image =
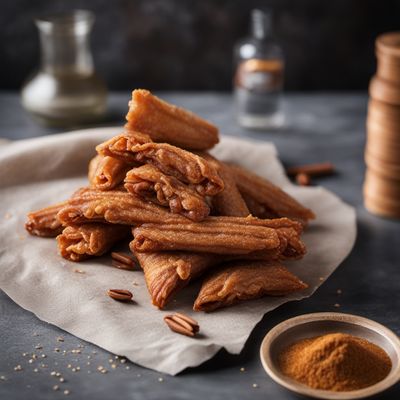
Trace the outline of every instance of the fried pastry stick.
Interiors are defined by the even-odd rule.
[[[207,269],[221,261],[220,257],[214,254],[202,254],[179,252],[167,252],[145,253],[133,252],[144,272],[146,282],[150,296],[154,305],[161,309],[165,307],[172,297],[175,294],[188,284],[192,280],[203,274]]]
[[[106,253],[114,244],[128,235],[130,230],[128,226],[110,224],[94,223],[87,223],[89,224],[77,225],[71,225],[66,227],[61,234],[57,236],[58,246],[61,256],[69,260],[78,262],[93,256],[100,256]]]
[[[250,214],[249,208],[247,207],[246,203],[238,189],[235,179],[229,167],[207,153],[201,152],[199,155],[214,165],[218,172],[219,176],[223,179],[224,185],[224,190],[212,198],[213,211],[216,215],[225,216],[236,216],[245,217]]]
[[[132,92],[132,99],[129,104],[129,110],[126,117],[127,121],[125,128],[128,130],[138,131],[146,133],[156,142],[163,142],[172,144],[181,148],[203,150],[212,148],[219,140],[217,127],[189,111],[166,102],[153,95],[147,90],[138,89]]]
[[[107,156],[105,157],[98,155],[92,159],[89,164],[88,178],[91,187],[96,189],[103,190],[109,190],[114,188],[119,185],[123,181],[125,176],[127,172],[130,168],[130,166],[118,159]]]
[[[154,224],[150,223],[141,225],[133,230],[134,238],[130,245],[133,250],[140,252],[167,251],[173,250],[202,252],[220,254],[243,255],[258,251],[268,251],[278,248],[281,244],[281,235],[286,241],[293,240],[300,235],[299,224],[286,218],[273,220],[262,220],[252,217],[220,217],[209,217],[200,223],[193,222],[181,223],[166,223]],[[290,238],[285,238],[290,232]]]
[[[185,217],[169,213],[165,208],[139,198],[127,192],[118,190],[102,191],[88,188],[84,188],[77,191],[63,208],[58,212],[58,217],[63,225],[69,225],[86,223],[91,222],[106,222],[114,224],[127,225],[134,225],[147,222],[152,222],[156,223],[173,219],[178,222],[187,221]]]
[[[311,210],[304,207],[292,197],[269,181],[239,166],[230,164],[230,168],[235,178],[239,190],[246,199],[251,198],[251,202],[246,203],[254,215],[261,218],[266,216],[285,217],[295,219],[306,225],[310,219],[314,219],[315,215]]]
[[[58,212],[69,203],[66,201],[32,212],[27,214],[28,219],[25,225],[26,230],[31,234],[36,236],[45,237],[55,237],[62,232],[63,228],[61,223],[57,217]]]
[[[222,261],[222,257],[215,254],[186,252],[162,252],[142,253],[136,252],[132,245],[132,250],[137,258],[144,272],[149,293],[152,299],[153,304],[159,308],[164,308],[173,296],[187,285],[193,280],[204,274],[210,268]],[[235,216],[247,216],[249,212],[241,196],[236,187],[235,183],[229,175],[225,176],[226,172],[226,167],[219,173],[224,181],[225,188],[222,193],[217,195],[212,199],[217,200],[217,212]],[[278,257],[283,251],[278,249],[269,252],[269,257],[274,258]],[[266,257],[266,251],[262,254],[254,254],[253,257]],[[205,159],[217,162],[211,156]],[[220,168],[221,164],[216,166]],[[227,202],[226,206],[223,202]]]
[[[165,143],[153,143],[148,135],[137,132],[130,132],[116,136],[96,147],[97,152],[104,156],[110,156],[121,160],[128,164],[135,166],[146,164],[152,164],[166,174],[171,175],[183,182],[188,184],[192,184],[200,195],[207,195],[212,196],[222,191],[224,187],[222,180],[213,166],[204,159],[190,152]]]
[[[149,200],[160,205],[169,207],[172,213],[181,214],[190,219],[196,221],[200,221],[209,215],[210,209],[204,197],[199,195],[191,186],[183,183],[174,177],[163,173],[153,165],[147,164],[140,167],[132,169],[126,174],[124,187],[129,192],[145,200]]]
[[[255,261],[251,262],[247,261],[239,261],[234,263],[229,263],[210,274],[203,283],[193,307],[195,311],[203,311],[210,312],[222,307],[226,307],[242,301],[260,298],[266,296],[281,296],[307,288],[308,286],[293,274],[286,269],[283,265],[275,262]]]

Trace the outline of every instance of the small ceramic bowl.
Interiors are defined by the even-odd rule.
[[[302,315],[285,321],[277,325],[265,336],[260,349],[260,355],[263,366],[269,376],[279,384],[296,393],[316,398],[341,400],[348,399],[359,399],[375,395],[387,389],[400,380],[400,338],[387,328],[376,322],[362,317],[348,314],[330,313],[317,313]],[[328,391],[311,388],[284,375],[280,370],[278,364],[278,356],[283,349],[295,342],[302,339],[337,332],[349,334],[366,339],[384,349],[392,360],[392,370],[385,379],[369,387],[359,390],[343,392]]]

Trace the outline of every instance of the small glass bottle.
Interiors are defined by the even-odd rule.
[[[107,89],[104,82],[95,73],[89,43],[89,35],[94,22],[94,16],[91,12],[83,10],[77,10],[70,13],[47,16],[35,21],[40,34],[41,56],[41,65],[39,71],[32,76],[25,84],[22,89],[22,105],[37,119],[46,125],[63,127],[78,125],[84,123],[97,121],[105,114]]]
[[[234,78],[234,90],[237,118],[241,126],[252,129],[278,128],[284,124],[284,117],[281,106],[284,75],[284,65],[283,52],[272,36],[272,17],[270,12],[255,9],[251,14],[251,36],[239,41],[235,47],[235,60],[236,70]]]

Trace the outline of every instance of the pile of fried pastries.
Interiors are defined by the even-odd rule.
[[[56,238],[61,257],[77,262],[106,254],[118,242],[131,239],[129,247],[143,271],[152,303],[162,310],[180,290],[193,281],[202,278],[202,285],[193,306],[194,310],[207,312],[243,301],[268,296],[281,296],[304,289],[308,286],[287,269],[281,262],[303,258],[307,250],[300,236],[314,213],[269,181],[237,165],[226,164],[207,153],[219,140],[217,127],[193,113],[165,102],[145,90],[134,90],[122,133],[96,146],[97,156],[90,161],[88,171],[89,185],[76,191],[69,200],[28,214],[26,229],[33,235]]]

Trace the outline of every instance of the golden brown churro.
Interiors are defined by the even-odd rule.
[[[81,261],[90,257],[96,256],[100,256],[106,253],[114,244],[128,235],[130,230],[128,226],[96,223],[90,223],[88,224],[67,226],[57,238],[58,246],[61,256],[72,261]]]
[[[27,214],[28,219],[25,225],[26,230],[32,235],[43,237],[55,237],[62,232],[63,228],[61,223],[57,217],[58,212],[69,203],[66,201],[32,212]]]
[[[194,305],[194,310],[210,312],[218,308],[229,306],[241,301],[259,298],[265,296],[281,296],[307,288],[307,285],[289,271],[282,265],[278,263],[268,263],[261,261],[248,262],[248,261],[240,262],[230,263],[214,272],[204,281]]]
[[[257,203],[265,207],[266,212],[273,214],[277,217],[286,217],[295,219],[307,225],[309,219],[314,219],[315,215],[311,210],[304,207],[292,197],[269,181],[237,165],[230,165],[231,170],[235,178],[237,186],[242,194],[252,198]]]
[[[199,254],[180,252],[170,252],[144,253],[134,252],[140,265],[144,272],[147,286],[153,304],[159,308],[164,308],[174,294],[184,287],[188,285],[190,281],[196,278],[202,274],[210,267],[220,261],[220,257],[214,254]]]
[[[217,127],[207,121],[188,111],[163,101],[146,90],[139,89],[132,92],[132,99],[129,103],[129,109],[126,119],[128,121],[125,126],[127,130],[139,131],[146,133],[156,142],[162,142],[169,143],[187,149],[193,149],[202,150],[209,149],[219,142]]]
[[[136,166],[146,164],[152,164],[166,174],[171,175],[185,183],[194,185],[199,194],[212,196],[217,194],[223,190],[224,186],[222,180],[213,166],[208,162],[202,158],[192,153],[171,145],[164,143],[153,143],[148,135],[135,132],[133,133],[124,133],[114,137],[96,147],[99,154],[117,158],[131,165]]]
[[[163,173],[153,165],[147,164],[140,167],[130,170],[125,177],[125,189],[129,192],[145,200],[149,200],[160,205],[169,207],[171,212],[183,215],[195,221],[200,221],[209,215],[210,209],[204,197],[199,195],[198,192],[188,185],[183,183],[174,177]]]
[[[83,188],[76,192],[73,197],[69,200],[68,205],[61,209],[57,216],[63,225],[79,224],[91,222],[108,222],[113,224],[130,225],[135,225],[146,222],[156,222],[167,221],[173,219],[187,221],[185,217],[169,213],[165,208],[138,198],[127,192],[118,190],[102,191],[87,188]]]
[[[140,252],[169,251],[171,250],[192,251],[221,254],[243,255],[258,251],[272,250],[279,247],[281,243],[280,235],[284,237],[285,241],[289,239],[284,236],[290,232],[290,236],[297,237],[301,231],[300,224],[285,218],[277,220],[262,220],[252,217],[243,218],[239,217],[209,217],[200,223],[193,222],[149,224],[144,224],[134,230],[134,239],[130,245],[133,250]],[[279,228],[280,234],[276,233]]]
[[[98,155],[92,159],[89,164],[88,178],[91,187],[101,190],[109,190],[114,188],[120,184],[124,179],[126,173],[131,167],[122,161],[108,156],[104,157],[100,155]]]

